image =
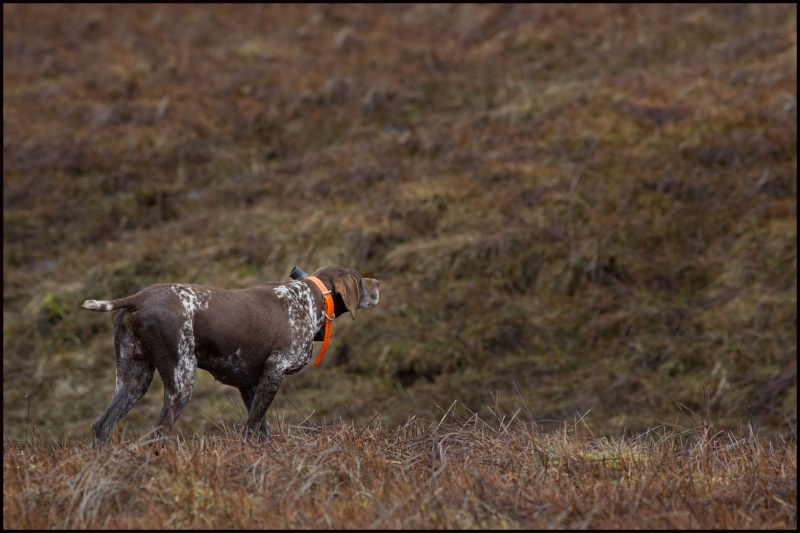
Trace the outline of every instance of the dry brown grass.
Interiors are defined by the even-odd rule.
[[[737,433],[721,431],[697,416],[693,428],[657,429],[638,436],[594,438],[582,418],[546,433],[521,410],[486,421],[452,404],[439,421],[427,422],[414,419],[395,429],[384,429],[379,423],[281,426],[270,443],[259,444],[243,441],[230,426],[220,435],[181,439],[165,447],[155,447],[145,439],[117,441],[100,451],[75,438],[52,443],[38,434],[29,435],[27,443],[4,442],[3,528],[253,529],[276,528],[331,529],[527,529],[795,529],[797,525],[797,440],[772,442],[757,437],[749,427]]]

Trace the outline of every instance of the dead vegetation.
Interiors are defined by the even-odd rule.
[[[189,437],[163,449],[143,440],[124,440],[98,452],[80,440],[49,441],[40,434],[32,435],[28,443],[4,444],[3,525],[23,529],[160,529],[165,528],[224,529],[543,529],[794,529],[797,524],[797,441],[771,443],[753,434],[750,426],[735,432],[719,431],[703,417],[690,418],[691,427],[667,429],[662,427],[638,436],[596,438],[581,418],[545,431],[521,409],[505,416],[494,406],[495,417],[486,421],[453,403],[438,421],[411,420],[394,429],[383,428],[379,420],[362,426],[351,423],[283,425],[269,444],[244,443],[230,426],[218,434]]]
[[[490,470],[488,486],[470,471],[477,464],[453,453],[449,468],[420,489],[436,470],[442,434],[415,437],[396,457],[382,445],[421,430],[405,423],[412,416],[434,420],[453,399],[486,419],[495,394],[504,413],[521,397],[530,408],[531,421],[564,421],[591,410],[585,422],[602,446],[645,447],[638,436],[682,416],[675,405],[710,413],[723,435],[749,424],[775,448],[764,460],[784,455],[776,442],[795,439],[797,405],[797,216],[796,5],[202,5],[3,5],[3,120],[3,421],[6,438],[5,472],[34,472],[23,452],[51,465],[52,487],[15,484],[14,505],[52,501],[47,514],[17,512],[17,527],[32,527],[47,515],[48,526],[110,526],[91,507],[110,497],[120,524],[134,525],[137,514],[124,515],[126,500],[180,526],[212,526],[172,504],[177,486],[135,488],[161,461],[180,469],[202,456],[194,477],[209,468],[244,469],[259,449],[232,443],[218,424],[241,416],[239,395],[200,372],[192,401],[179,422],[187,442],[157,458],[135,443],[95,457],[74,448],[110,399],[114,387],[112,320],[80,310],[82,300],[125,296],[153,283],[181,281],[237,288],[287,277],[291,268],[343,263],[381,280],[381,305],[355,323],[337,322],[325,363],[285,379],[270,415],[297,426],[309,415],[316,430],[286,432],[276,466],[261,458],[255,487],[281,486],[272,499],[211,483],[240,496],[217,501],[219,517],[245,504],[257,514],[280,505],[283,512],[260,515],[263,524],[336,527],[348,512],[353,527],[494,525],[635,527],[629,501],[608,506],[591,503],[617,490],[666,502],[641,527],[701,527],[717,478],[691,469],[703,464],[734,468],[776,470],[749,457],[747,435],[682,452],[695,458],[682,463],[668,451],[675,436],[658,441],[674,475],[645,483],[651,463],[634,463],[634,479],[592,496],[589,476],[621,480],[620,468],[587,466],[576,459],[593,445],[577,440],[560,450],[559,468]],[[371,484],[357,497],[351,475],[359,460],[352,446],[330,474],[299,448],[349,439],[377,415],[385,429],[367,429],[372,456],[415,460],[376,477],[403,480],[399,488]],[[758,478],[725,478],[737,490],[730,503],[758,510],[750,520],[731,506],[713,518],[714,527],[779,527],[793,524],[766,472]],[[555,436],[510,431],[484,442],[469,428],[456,431],[454,443],[483,450],[554,442]],[[146,432],[158,417],[162,392],[158,381],[121,424],[125,442]],[[344,483],[347,503],[311,515],[292,489],[308,491],[319,471],[327,505]],[[40,450],[17,444],[34,430],[63,436],[63,444]],[[371,497],[390,496],[418,513],[406,522],[387,504],[369,512]],[[108,491],[80,484],[67,458],[109,482]],[[520,474],[537,489],[507,492]],[[293,454],[310,469],[298,479]],[[576,462],[584,484],[570,485]],[[549,503],[542,487],[560,491]],[[231,453],[214,456],[212,444]]]

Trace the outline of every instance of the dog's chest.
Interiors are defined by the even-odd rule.
[[[275,357],[278,367],[288,374],[297,372],[311,360],[314,334],[321,325],[322,318],[313,297],[310,287],[305,283],[297,281],[284,284],[275,288],[275,294],[281,300],[286,316],[290,341],[270,356]]]

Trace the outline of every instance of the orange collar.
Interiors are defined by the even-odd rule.
[[[332,333],[332,322],[335,317],[334,314],[334,305],[331,291],[317,278],[313,276],[308,276],[304,279],[314,283],[320,290],[324,298],[325,312],[324,338],[322,347],[315,361],[314,366],[317,366],[321,361],[330,341]]]

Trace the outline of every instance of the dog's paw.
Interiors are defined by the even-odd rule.
[[[245,425],[243,433],[244,438],[256,442],[264,442],[270,439],[271,435],[271,431],[269,427],[266,423],[262,423],[257,429],[253,429],[250,425]]]

